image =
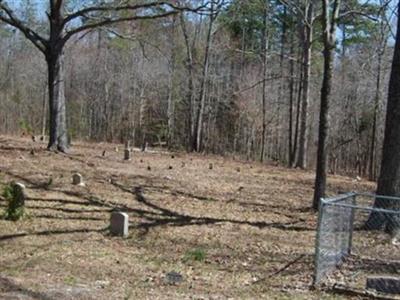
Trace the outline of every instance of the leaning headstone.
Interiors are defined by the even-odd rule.
[[[72,177],[72,181],[74,185],[83,186],[85,185],[83,181],[83,178],[81,174],[77,173],[74,173]]]
[[[366,287],[368,289],[372,289],[377,291],[378,292],[393,294],[400,294],[400,277],[384,276],[381,276],[377,277],[369,277],[367,278]]]
[[[114,235],[126,237],[128,234],[129,217],[126,213],[118,212],[114,212],[111,214],[110,223],[110,233]]]

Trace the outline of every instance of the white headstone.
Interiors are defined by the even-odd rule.
[[[111,214],[110,223],[110,230],[111,234],[125,237],[128,235],[129,217],[126,213],[118,212],[114,212]]]

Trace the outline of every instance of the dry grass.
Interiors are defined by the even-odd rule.
[[[309,210],[314,178],[312,173],[210,156],[190,155],[181,153],[173,154],[154,152],[146,153],[134,152],[132,161],[124,162],[122,151],[114,152],[115,145],[79,143],[73,146],[71,154],[63,155],[45,151],[45,144],[9,137],[0,137],[0,186],[15,179],[26,184],[29,198],[27,202],[28,217],[18,222],[0,220],[0,298],[17,299],[259,299],[337,299],[333,296],[311,290],[316,216]],[[126,239],[109,236],[107,228],[111,210],[126,211],[130,217],[130,236]],[[329,192],[333,194],[340,190],[372,191],[375,185],[367,182],[358,183],[349,178],[334,176],[329,179]],[[184,281],[177,285],[169,285],[164,276],[172,270],[183,274]],[[71,184],[71,175],[78,170],[84,177],[87,187],[76,187]],[[209,162],[213,163],[213,170],[209,169]],[[100,156],[106,149],[106,157]],[[196,253],[200,253],[201,259],[197,259]],[[32,148],[36,154],[29,154]]]

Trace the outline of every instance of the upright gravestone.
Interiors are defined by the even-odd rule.
[[[14,183],[11,185],[12,191],[12,197],[8,202],[7,212],[6,215],[6,219],[16,221],[21,218],[24,214],[25,202],[26,198],[25,187],[23,184],[19,183]]]
[[[14,183],[13,185],[13,189],[14,193],[15,201],[18,207],[23,207],[25,204],[26,195],[25,191],[25,187],[23,184],[19,183]]]
[[[72,177],[72,181],[74,185],[83,186],[85,185],[83,181],[83,178],[81,174],[77,173],[74,173]]]
[[[124,156],[124,160],[130,160],[131,158],[131,152],[130,145],[130,141],[128,141],[130,140],[126,141],[125,145]]]
[[[126,213],[118,212],[114,212],[111,214],[110,223],[110,231],[112,235],[114,235],[126,237],[128,234],[129,217]]]
[[[129,149],[125,149],[124,152],[124,160],[130,160],[131,158],[131,150]]]

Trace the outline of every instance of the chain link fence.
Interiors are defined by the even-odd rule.
[[[316,240],[314,284],[330,287],[336,285],[346,286],[359,289],[366,289],[366,285],[380,292],[400,293],[400,242],[393,235],[386,232],[397,232],[400,227],[400,198],[379,196],[371,194],[349,193],[328,199],[321,199]]]

